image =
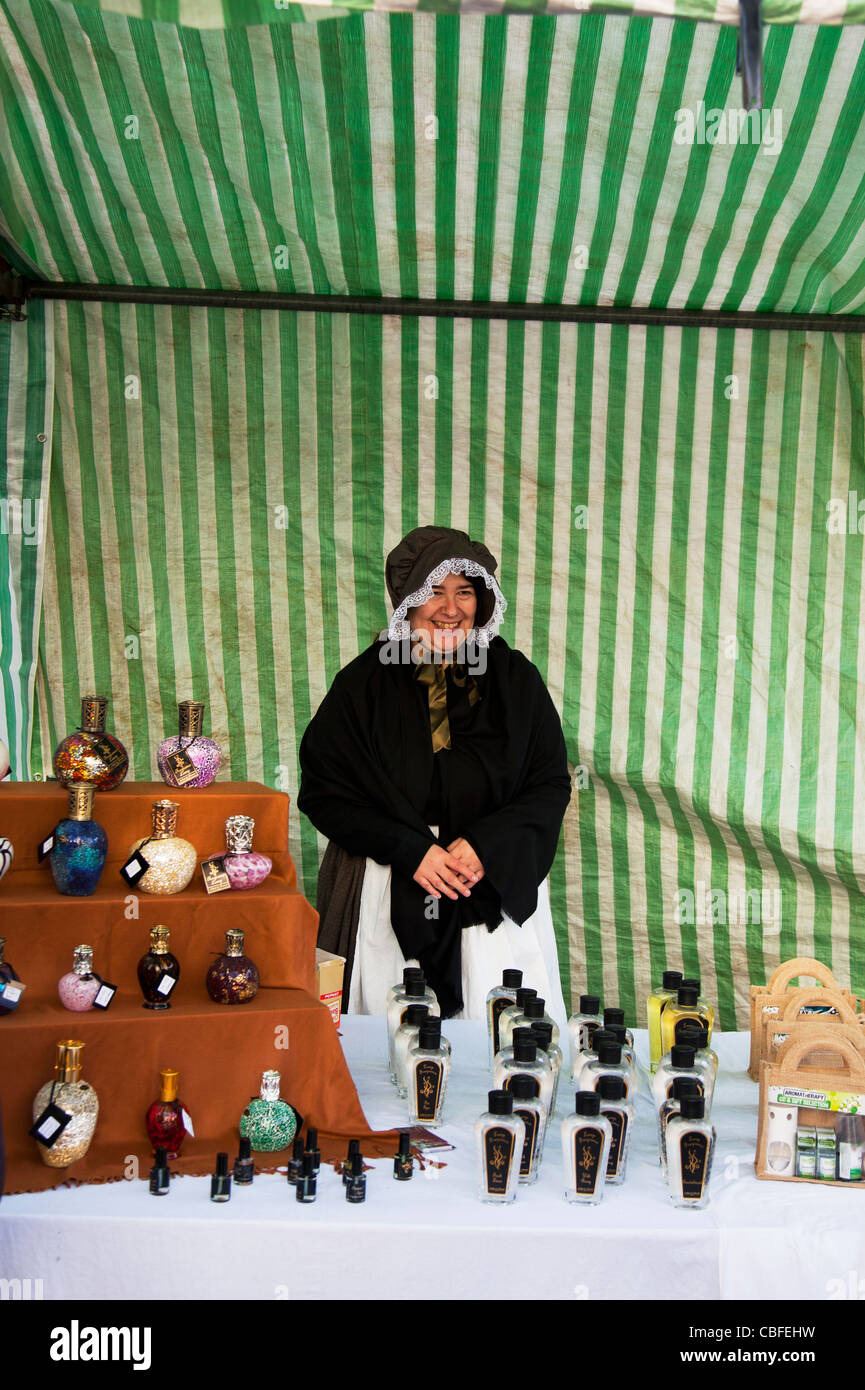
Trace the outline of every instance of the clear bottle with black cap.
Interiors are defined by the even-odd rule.
[[[672,1117],[679,1114],[681,1100],[685,1098],[700,1098],[697,1079],[691,1074],[683,1074],[674,1078],[671,1087],[671,1094],[662,1104],[658,1112],[659,1138],[659,1160],[665,1175],[667,1170],[666,1136],[667,1124]]]
[[[603,1022],[600,1007],[600,997],[592,994],[582,994],[579,999],[579,1009],[569,1018],[568,1028],[570,1043],[570,1056],[572,1076],[576,1077],[577,1061],[581,1053],[591,1046],[594,1033],[603,1026]]]
[[[597,1087],[597,1093],[600,1098],[600,1113],[607,1118],[611,1126],[611,1140],[606,1177],[607,1182],[616,1185],[624,1181],[634,1115],[634,1106],[626,1093],[625,1082],[622,1077],[607,1074],[600,1077]]]
[[[603,1016],[603,1023],[605,1029],[612,1026],[625,1027],[625,1017],[624,1010],[615,1006],[611,1006],[604,1009]],[[627,1045],[632,1049],[634,1045],[633,1033],[628,1028],[625,1028]]]
[[[606,1026],[604,1030],[622,1047],[622,1055],[636,1071],[635,1047],[627,1042],[628,1030],[623,1026],[611,1024]]]
[[[503,970],[501,985],[494,986],[487,995],[486,1004],[489,1044],[489,1062],[492,1069],[495,1055],[499,1048],[499,1020],[502,1012],[515,1002],[517,989],[522,985],[523,974],[521,970],[512,968]]]
[[[581,1091],[576,1094],[576,1112],[562,1120],[561,1135],[566,1186],[564,1197],[571,1203],[596,1204],[602,1200],[612,1138],[612,1129],[609,1119],[600,1113],[601,1099],[597,1093]]]
[[[443,1114],[451,1063],[450,1044],[441,1036],[441,1019],[436,1017],[428,1019],[420,1025],[416,1044],[409,1051],[409,1080],[408,1103],[410,1123],[435,1128],[443,1122]]]
[[[616,1041],[615,1035],[603,1028],[599,1028],[594,1031],[590,1044],[577,1056],[574,1072],[574,1083],[578,1090],[583,1089],[582,1084],[583,1073],[591,1062],[597,1060],[597,1049],[602,1042]]]
[[[679,1101],[679,1113],[668,1120],[666,1128],[667,1180],[671,1202],[674,1206],[702,1208],[709,1203],[709,1185],[716,1134],[715,1129],[705,1117],[703,1098],[684,1096]]]
[[[512,1045],[512,1032],[515,1025],[522,1019],[526,1000],[532,997],[537,997],[537,989],[522,986],[516,990],[515,1000],[513,1004],[503,1010],[499,1018],[499,1052]],[[495,1065],[495,1056],[492,1064]]]
[[[536,1094],[543,1104],[548,1120],[551,1112],[554,1079],[552,1063],[546,1053],[538,1048],[537,1040],[529,1027],[513,1030],[513,1048],[506,1048],[497,1055],[494,1066],[494,1085],[496,1089],[509,1090],[512,1078],[521,1073],[532,1078],[536,1087]]]
[[[525,1140],[525,1126],[523,1120],[514,1113],[514,1096],[507,1091],[496,1089],[488,1092],[488,1110],[478,1118],[475,1124],[475,1138],[480,1168],[478,1195],[482,1201],[493,1203],[511,1202],[515,1199],[519,1180],[520,1166]]]
[[[513,1114],[521,1119],[525,1127],[525,1137],[519,1164],[519,1182],[528,1185],[537,1182],[547,1124],[547,1118],[543,1104],[535,1095],[533,1078],[519,1074],[512,1078],[509,1091],[513,1098]]]
[[[608,1075],[616,1075],[621,1077],[625,1084],[627,1097],[632,1101],[636,1099],[638,1083],[636,1069],[623,1057],[621,1044],[611,1039],[604,1039],[597,1043],[597,1058],[584,1067],[581,1076],[581,1089],[587,1091],[596,1091],[601,1077]]]
[[[552,1031],[550,1025],[545,1020],[532,1024],[531,1031],[537,1042],[539,1051],[544,1051],[548,1057],[553,1067],[553,1091],[550,1110],[552,1116],[555,1112],[559,1084],[564,1064],[564,1058],[561,1048],[552,1041]]]
[[[661,1015],[661,1032],[662,1054],[669,1052],[673,1045],[680,1043],[693,1045],[693,1036],[705,1029],[707,1033],[707,1041],[710,1041],[715,1010],[706,1001],[699,998],[697,989],[683,985],[678,989],[676,1000],[668,1002]]]
[[[424,1021],[430,1016],[427,1003],[416,1003],[408,1006],[405,1012],[404,1021],[397,1029],[394,1039],[393,1051],[396,1087],[399,1096],[405,1098],[408,1092],[408,1064],[410,1048],[415,1045],[420,1025]]]
[[[394,1056],[394,1042],[396,1031],[405,1020],[407,1008],[412,1004],[426,1004],[430,1016],[440,1016],[440,1008],[434,993],[425,982],[422,972],[412,974],[401,987],[397,987],[393,996],[386,1004],[387,1043],[388,1049],[388,1070],[391,1081],[396,1085],[396,1074]]]
[[[710,1075],[713,1085],[717,1078],[719,1064],[717,1054],[708,1046],[708,1030],[702,1028],[694,1031],[693,1044],[696,1050],[695,1065],[699,1068],[703,1068],[708,1076]]]
[[[711,1107],[711,1100],[707,1094],[708,1078],[705,1067],[695,1065],[696,1051],[694,1047],[683,1044],[676,1044],[660,1061],[652,1081],[653,1098],[656,1110],[660,1110],[661,1105],[672,1095],[672,1082],[678,1075],[692,1075],[697,1083],[697,1093],[708,1099],[707,1115]]]
[[[651,1072],[654,1072],[663,1053],[661,1043],[661,1015],[667,1003],[675,999],[683,977],[681,972],[667,970],[663,972],[661,986],[648,995],[647,1008]]]
[[[559,1027],[545,1011],[545,999],[537,994],[532,994],[525,1000],[521,1016],[511,1023],[511,1036],[517,1027],[532,1026],[538,1022],[545,1022],[551,1026],[553,1042],[558,1046],[559,1038]]]

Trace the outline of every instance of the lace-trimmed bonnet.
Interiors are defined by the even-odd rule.
[[[387,557],[385,573],[387,589],[395,609],[388,630],[388,639],[400,640],[411,635],[407,612],[432,599],[434,587],[450,572],[463,573],[469,578],[483,581],[474,586],[478,595],[475,625],[470,636],[479,646],[486,646],[499,630],[507,603],[494,577],[498,561],[482,543],[472,541],[465,532],[450,528],[426,526],[417,528],[406,535]]]

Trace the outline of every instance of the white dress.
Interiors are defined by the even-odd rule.
[[[501,984],[503,969],[515,968],[523,970],[523,983],[536,989],[545,1002],[546,1013],[557,1023],[561,1036],[567,1037],[567,1013],[563,998],[549,897],[548,879],[539,884],[537,909],[520,927],[504,913],[502,923],[491,933],[485,923],[461,929],[463,1009],[456,1018],[485,1019],[486,996],[491,988]],[[347,1013],[385,1014],[385,995],[391,986],[402,981],[403,968],[418,961],[404,958],[390,922],[390,890],[391,868],[367,857],[362,891]],[[430,825],[431,832],[437,835],[439,827]]]

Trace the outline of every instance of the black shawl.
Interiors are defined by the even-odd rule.
[[[485,651],[488,666],[482,675],[470,666],[482,696],[472,706],[464,697],[448,707],[452,747],[432,755],[427,689],[414,678],[411,664],[381,661],[380,652],[395,645],[378,640],[340,671],[304,735],[299,750],[301,783],[296,805],[321,832],[347,852],[391,865],[391,924],[405,958],[417,958],[446,1018],[462,1008],[460,927],[483,922],[493,931],[504,913],[520,925],[536,911],[538,886],[550,871],[571,789],[565,743],[558,715],[536,666],[497,636]],[[430,845],[436,842],[424,817],[436,758],[440,774],[441,809],[438,840],[444,847],[460,835],[474,847],[486,874],[468,898],[430,900],[412,877]]]

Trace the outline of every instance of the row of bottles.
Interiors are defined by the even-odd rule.
[[[66,1168],[86,1155],[94,1134],[99,1114],[99,1099],[93,1086],[82,1078],[84,1042],[67,1038],[57,1043],[53,1078],[41,1087],[34,1098],[32,1137],[37,1141],[43,1162],[52,1168]],[[239,1118],[239,1134],[252,1151],[270,1153],[285,1149],[292,1143],[302,1124],[302,1117],[280,1094],[281,1077],[278,1071],[270,1069],[262,1073],[259,1096],[251,1099]],[[167,1158],[179,1158],[186,1135],[194,1136],[192,1120],[179,1094],[179,1072],[174,1067],[160,1070],[160,1095],[147,1110],[144,1120],[146,1132],[155,1151],[162,1150]]]
[[[87,783],[72,783],[67,786],[69,800],[67,816],[61,820],[43,846],[59,893],[69,896],[91,896],[99,883],[108,853],[108,838],[104,828],[93,819],[95,787]],[[128,859],[121,872],[128,884],[150,895],[176,895],[190,884],[198,862],[198,852],[189,841],[177,835],[179,803],[162,798],[151,805],[151,834],[136,839],[129,848]],[[254,818],[238,814],[225,819],[225,853],[202,862],[206,886],[211,875],[224,871],[228,887],[237,890],[252,889],[265,880],[272,870],[271,858],[252,849]]]
[[[664,971],[660,988],[654,989],[647,999],[647,1007],[651,1072],[655,1071],[661,1057],[677,1043],[689,1044],[692,1034],[705,1030],[710,1041],[714,1020],[714,1010],[710,1004],[700,997],[701,983],[698,978],[685,978],[679,971]]]
[[[108,700],[103,696],[84,696],[81,702],[81,721],[79,726],[59,744],[54,754],[53,767],[55,777],[64,783],[87,784],[104,791],[112,790],[123,781],[128,771],[128,754],[118,739],[105,731]],[[179,734],[165,739],[159,746],[157,760],[160,776],[169,786],[188,788],[206,787],[214,781],[221,765],[222,755],[218,744],[203,734],[204,702],[186,700],[178,704]]]
[[[209,997],[218,1004],[240,1004],[249,1002],[256,996],[260,983],[259,969],[244,952],[245,934],[241,929],[231,928],[225,932],[225,951],[214,958],[206,971],[205,984]],[[180,963],[170,949],[170,929],[162,924],[150,928],[150,946],[137,965],[137,978],[144,997],[143,1007],[163,1012],[171,1007],[170,996],[180,977]],[[72,1012],[85,1012],[97,1007],[109,1007],[117,986],[107,984],[93,969],[93,947],[82,943],[74,949],[72,969],[58,981],[58,995],[64,1007]],[[26,987],[19,979],[11,963],[5,960],[5,939],[0,936],[0,1017],[13,1011]]]

